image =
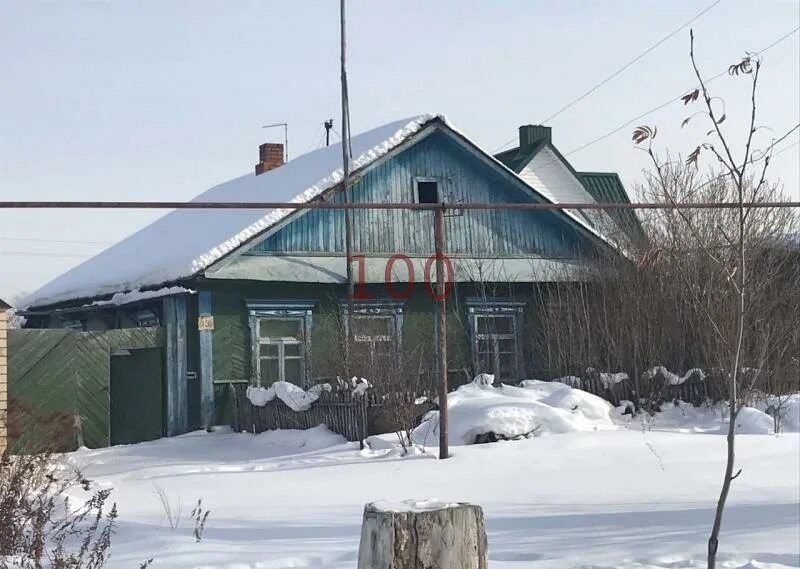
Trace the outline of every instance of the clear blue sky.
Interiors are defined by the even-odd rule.
[[[282,121],[290,123],[290,151],[294,156],[313,148],[323,120],[339,117],[338,1],[224,1],[50,2],[0,0],[0,199],[50,199],[185,200],[215,184],[252,170],[259,142],[280,139],[280,133],[262,131],[261,124]],[[490,152],[515,135],[518,124],[540,122],[708,6],[712,1],[578,1],[352,0],[349,5],[349,68],[353,131],[358,132],[395,119],[430,111],[444,113],[467,135]],[[32,290],[103,247],[97,244],[41,242],[33,239],[115,242],[161,214],[129,211],[0,211],[0,298]],[[556,146],[566,153],[695,85],[688,59],[688,30],[672,38],[602,88],[552,121]],[[722,1],[695,23],[698,59],[706,75],[716,74],[749,50],[760,50],[800,24],[800,5],[796,0]],[[800,51],[797,32],[765,55],[759,122],[780,132],[800,122]],[[618,170],[629,188],[641,181],[645,158],[630,144],[631,126],[569,157],[578,170]],[[659,142],[675,152],[689,152],[705,129],[679,129],[684,110],[675,103],[641,121],[659,126]],[[746,106],[745,81],[723,77],[711,85],[728,103],[729,128],[741,134]],[[798,145],[776,157],[772,173],[798,199]],[[799,140],[796,132],[783,146]]]

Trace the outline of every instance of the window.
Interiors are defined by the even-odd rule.
[[[360,305],[354,307],[352,317],[345,320],[345,324],[350,327],[352,342],[351,350],[354,364],[365,375],[379,376],[383,372],[396,367],[400,351],[402,324],[402,307],[392,303]]]
[[[80,319],[73,319],[66,318],[62,319],[62,327],[66,329],[81,331],[84,331],[84,321]]]
[[[432,178],[416,178],[417,202],[420,203],[440,203],[438,181]]]
[[[132,313],[132,319],[136,322],[138,327],[155,327],[160,326],[160,320],[158,314],[153,310],[139,310]]]
[[[478,301],[471,304],[468,300],[468,307],[472,337],[473,359],[476,373],[490,373],[495,375],[496,380],[518,380],[521,374],[520,328],[521,324],[522,304],[510,301],[492,304]]]
[[[286,381],[302,386],[307,384],[310,359],[310,336],[312,322],[310,305],[300,304],[289,304],[249,301],[252,354],[253,382],[258,385],[269,385],[277,381]]]

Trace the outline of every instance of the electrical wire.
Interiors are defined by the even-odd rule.
[[[323,133],[324,126],[320,125],[317,130],[312,139],[312,143],[308,148],[306,152],[307,153],[311,151],[320,147],[320,142],[324,136],[324,131]]]
[[[61,240],[53,239],[31,238],[7,237],[0,236],[0,240],[5,241],[30,242],[52,243],[69,244],[104,245],[112,245],[112,242],[85,241],[81,240]]]
[[[557,111],[540,122],[539,124],[546,124],[553,119],[590,95],[598,89],[612,80],[676,34],[695,21],[720,3],[721,0],[716,0],[692,18],[665,36],[617,70],[584,93]],[[516,136],[493,151],[493,154],[506,148],[516,140]]]
[[[662,38],[650,47],[616,71],[601,81],[583,94],[572,101],[545,119],[539,124],[545,124],[553,119],[590,95],[598,89],[619,75],[627,69],[639,61],[648,54],[682,30],[719,4],[721,0],[716,0],[692,18],[670,33]]]
[[[42,257],[61,258],[88,258],[94,255],[72,254],[44,253],[39,252],[19,251],[9,251],[0,249],[0,255],[9,255],[32,256]]]
[[[637,121],[675,102],[680,101],[682,97],[688,90],[634,117],[627,120],[618,126],[602,135],[564,154],[564,157],[580,151],[615,134],[624,128]],[[800,30],[800,26],[798,26],[781,36],[770,44],[755,53],[761,55],[781,43]],[[725,68],[705,81],[707,84],[723,76],[728,74],[728,68]],[[517,140],[516,136],[507,142],[493,151],[492,154],[504,149]]]

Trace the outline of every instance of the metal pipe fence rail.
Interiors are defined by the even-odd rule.
[[[628,203],[485,203],[339,203],[324,201],[316,201],[299,203],[289,202],[229,202],[129,201],[0,201],[0,209],[271,209],[282,209],[291,210],[314,209],[420,210],[424,211],[448,209],[467,210],[620,210],[687,209],[737,209],[741,207],[738,203],[726,202],[710,202],[652,203],[648,202]],[[800,208],[800,201],[781,201],[779,202],[753,202],[742,205],[746,209],[777,208]]]

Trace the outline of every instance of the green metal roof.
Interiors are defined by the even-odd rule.
[[[618,175],[613,172],[580,172],[579,177],[587,191],[600,203],[630,203],[629,197]]]
[[[585,188],[595,199],[599,203],[632,203],[617,173],[613,172],[580,172],[579,177]],[[647,240],[640,221],[634,209],[612,210],[609,213],[623,230],[635,241]]]

